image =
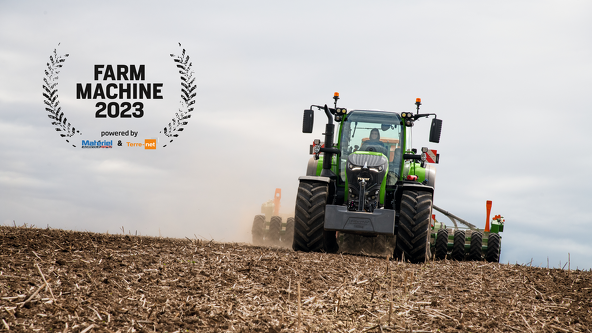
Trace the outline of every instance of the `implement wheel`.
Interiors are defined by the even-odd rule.
[[[360,251],[360,238],[361,236],[353,234],[347,233],[343,233],[342,240],[340,246],[340,248],[341,252],[346,253],[358,254]]]
[[[252,243],[255,245],[261,245],[263,242],[264,233],[265,225],[265,216],[263,215],[256,215],[253,222],[252,229]]]
[[[489,262],[499,262],[500,257],[501,243],[501,239],[499,234],[495,233],[490,233],[488,237],[488,246],[486,254],[486,260]]]
[[[454,240],[453,249],[451,255],[451,259],[454,260],[460,261],[464,260],[465,254],[465,234],[464,230],[455,230],[454,236]]]
[[[471,240],[469,254],[469,260],[476,261],[481,261],[482,259],[482,241],[483,235],[482,233],[477,231],[473,231],[471,235]]]
[[[293,217],[289,217],[288,219],[287,217],[286,229],[284,234],[282,237],[282,242],[285,244],[290,244],[293,242],[294,230],[294,219]]]
[[[279,243],[280,239],[281,226],[282,218],[278,216],[272,216],[270,222],[269,231],[266,238],[268,244],[275,245]]]
[[[376,237],[371,237],[359,236],[360,250],[363,253],[368,255],[369,254],[373,254],[375,250],[374,248]]]
[[[419,263],[424,262],[429,255],[430,248],[429,243],[429,232],[432,209],[432,195],[430,192],[418,191],[405,191],[402,193],[399,226],[396,241],[395,257],[402,258],[404,254],[405,260],[414,263]]]
[[[435,244],[435,256],[437,260],[444,260],[446,257],[448,250],[448,230],[446,229],[442,228],[438,230],[437,236]]]
[[[312,252],[320,252],[322,251],[332,253],[337,252],[338,248],[335,231],[324,232],[324,226],[325,208],[328,196],[328,184],[324,182],[319,182],[307,180],[302,180],[299,185],[295,210],[295,218],[294,237],[292,247],[295,251]]]

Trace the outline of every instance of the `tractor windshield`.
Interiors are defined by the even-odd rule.
[[[389,162],[389,173],[387,177],[387,185],[394,185],[399,176],[401,157],[401,139],[402,133],[401,118],[397,113],[380,111],[375,111],[355,110],[350,113],[342,125],[340,146],[341,152],[341,160],[340,175],[343,181],[345,178],[345,166],[348,156],[352,153],[359,150],[379,152],[385,155]]]

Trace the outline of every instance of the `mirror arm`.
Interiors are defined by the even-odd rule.
[[[427,114],[419,114],[413,115],[413,119],[416,120],[422,117],[429,117],[431,115],[435,116],[436,119],[437,117],[438,116],[434,113],[429,113]]]

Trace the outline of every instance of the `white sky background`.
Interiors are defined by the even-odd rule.
[[[283,190],[282,213],[292,213],[298,176],[305,174],[309,144],[324,131],[324,115],[317,113],[314,135],[301,133],[302,111],[311,104],[332,103],[333,91],[341,92],[340,107],[412,111],[416,96],[423,99],[422,111],[436,114],[444,120],[441,144],[427,144],[429,121],[419,121],[414,128],[414,147],[428,146],[438,150],[440,157],[435,204],[479,226],[485,223],[485,200],[493,200],[493,214],[502,214],[506,219],[501,261],[523,263],[563,265],[571,253],[571,267],[592,268],[592,248],[587,231],[591,223],[590,198],[592,159],[587,151],[592,107],[592,3],[585,1],[414,1],[334,2],[300,1],[287,4],[275,1],[195,2],[147,2],[1,1],[0,10],[0,224],[25,223],[58,228],[116,233],[122,227],[143,234],[181,237],[197,235],[224,241],[249,241],[251,220],[279,186]],[[120,149],[89,151],[71,147],[53,130],[44,107],[41,87],[46,63],[56,46],[59,54],[69,53],[59,84],[64,111],[73,121],[82,114],[73,98],[73,82],[92,82],[92,64],[149,63],[147,75],[170,81],[164,104],[178,101],[178,82],[171,78],[171,53],[178,53],[180,41],[193,61],[197,86],[196,109],[185,130],[170,146],[152,151]],[[147,116],[138,126],[157,126]],[[164,111],[155,118],[170,119],[174,114]]]

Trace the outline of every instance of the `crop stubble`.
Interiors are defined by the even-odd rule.
[[[388,261],[383,257],[312,253],[300,253],[277,247],[260,247],[242,244],[197,240],[130,236],[19,227],[0,227],[0,329],[19,331],[35,330],[68,332],[111,331],[220,331],[273,332],[301,330],[307,332],[389,331],[402,332],[468,331],[473,332],[591,332],[592,273],[480,262],[431,262],[419,265]],[[298,306],[298,282],[301,290],[300,317]]]

